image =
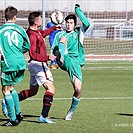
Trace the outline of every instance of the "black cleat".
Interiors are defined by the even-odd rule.
[[[53,48],[53,53],[56,57],[56,51],[59,51],[59,47],[58,46],[55,46],[54,50]]]
[[[66,68],[62,65],[64,64],[61,60],[61,54],[59,50],[58,46],[55,46],[54,51],[53,49],[53,53],[56,57],[56,60],[58,65],[61,69],[66,71]]]
[[[19,123],[23,120],[23,114],[22,113],[18,113],[20,114],[16,115],[17,119],[18,119]]]
[[[8,120],[10,121],[5,122],[7,123],[2,124],[2,126],[16,126],[20,123],[19,122],[18,120],[12,121]]]

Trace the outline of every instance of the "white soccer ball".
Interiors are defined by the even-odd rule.
[[[51,21],[55,24],[62,24],[64,19],[63,13],[59,11],[56,11],[52,13],[51,17]]]

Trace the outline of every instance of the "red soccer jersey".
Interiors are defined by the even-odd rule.
[[[29,29],[28,28],[27,33],[29,37],[30,43],[31,44],[29,53],[30,59],[30,60],[34,60],[42,62],[47,62],[49,58],[48,54],[47,56],[46,45],[44,40],[44,36],[45,37],[51,33],[55,30],[55,26],[54,26],[50,28],[45,30],[33,30]]]

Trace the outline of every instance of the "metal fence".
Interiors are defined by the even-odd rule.
[[[34,11],[42,11],[43,15],[43,28],[42,26],[43,30],[50,19],[51,12],[55,10],[59,10],[63,12],[65,18],[69,13],[75,12],[74,11],[74,5],[78,3],[90,22],[91,22],[91,26],[89,31],[85,36],[86,38],[84,43],[85,45],[86,50],[86,54],[131,54],[132,52],[132,48],[133,32],[132,28],[133,24],[133,1],[131,0],[77,0],[26,0],[1,0],[0,3],[0,25],[1,25],[5,22],[4,19],[4,10],[7,6],[11,5],[16,7],[19,11],[17,18],[17,23],[26,29],[28,28],[28,23],[27,19],[29,12]],[[82,24],[81,23],[78,18],[78,25]],[[116,49],[112,49],[112,46],[116,47],[114,48]],[[116,46],[119,45],[117,50]],[[122,49],[120,52],[120,48]]]

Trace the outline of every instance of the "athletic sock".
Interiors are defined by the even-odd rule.
[[[65,69],[68,70],[69,62],[69,57],[67,47],[68,46],[62,43],[60,43],[59,46],[59,51],[61,54],[61,59],[59,59],[63,62],[64,62]]]
[[[65,44],[61,43],[59,45],[59,50],[61,54],[61,58],[65,59],[64,58],[64,56],[66,49],[67,49]]]
[[[16,118],[15,110],[14,105],[14,101],[11,94],[7,94],[6,96],[5,94],[5,98],[4,96],[6,104],[8,113],[8,117],[9,116],[11,121],[14,121]]]
[[[75,98],[77,97],[73,96],[71,106],[69,110],[70,112],[74,112],[74,111],[78,105],[78,104],[80,100],[80,98]]]
[[[54,94],[50,92],[47,92],[44,94],[43,103],[42,115],[44,118],[48,116],[49,111],[52,104]]]
[[[11,92],[12,97],[14,101],[14,105],[16,113],[17,116],[20,112],[21,112],[19,100],[18,94],[16,90],[14,89],[12,89]]]
[[[19,98],[19,102],[20,101],[27,99],[29,96],[30,98],[30,94],[29,90],[22,90],[22,91],[18,93]]]

